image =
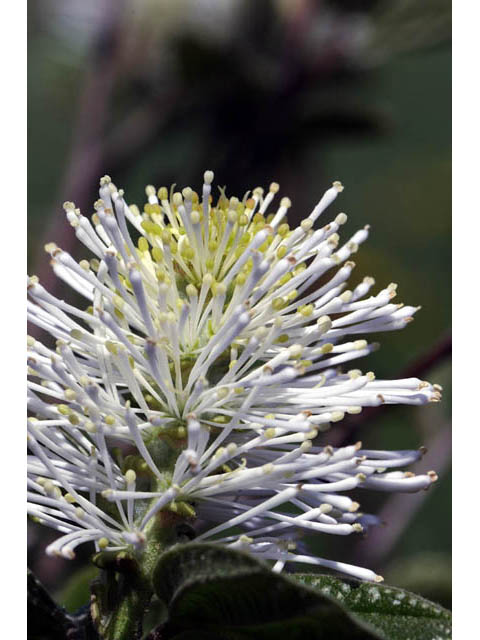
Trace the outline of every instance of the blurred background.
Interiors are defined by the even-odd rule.
[[[227,194],[242,196],[247,189],[277,181],[293,202],[288,221],[297,222],[306,217],[332,180],[341,180],[346,188],[326,216],[343,211],[349,214],[343,238],[368,222],[372,228],[370,238],[355,257],[357,276],[374,275],[379,289],[394,281],[399,283],[398,301],[423,307],[405,331],[378,335],[383,347],[360,366],[386,378],[414,375],[444,385],[444,402],[423,407],[367,410],[338,424],[322,438],[333,445],[360,438],[367,448],[413,448],[424,444],[429,451],[415,470],[435,469],[441,478],[428,493],[387,496],[359,494],[363,509],[380,513],[386,524],[364,538],[319,536],[312,543],[323,556],[372,567],[390,583],[409,588],[451,606],[451,425],[450,300],[451,268],[450,120],[451,92],[450,3],[446,0],[190,0],[34,0],[29,1],[29,75],[28,267],[51,291],[61,291],[50,270],[43,246],[49,240],[76,254],[75,237],[64,221],[62,202],[71,199],[87,214],[93,209],[99,177],[107,172],[126,191],[127,201],[143,205],[145,184],[201,187],[203,170],[214,169],[216,184],[227,185]],[[73,610],[86,602],[92,570],[87,568],[87,548],[73,561],[48,558],[43,550],[55,534],[37,525],[29,525],[29,566],[64,605]]]

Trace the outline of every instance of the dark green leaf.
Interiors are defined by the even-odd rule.
[[[367,622],[380,632],[381,636],[389,640],[446,640],[451,638],[451,613],[442,607],[420,596],[396,587],[365,583],[354,580],[342,580],[333,577],[314,574],[298,574],[294,577],[302,584],[312,587],[324,594],[334,597],[360,619]]]
[[[98,576],[98,568],[92,565],[88,565],[76,571],[70,578],[60,592],[55,595],[58,600],[68,612],[72,613],[76,611],[81,607],[89,603],[90,599],[90,588],[92,581]]]
[[[161,637],[166,639],[187,640],[195,638],[224,640],[265,640],[287,637],[292,640],[308,638],[314,640],[336,639],[363,640],[383,637],[362,620],[349,614],[343,606],[331,596],[301,585],[286,576],[273,573],[268,567],[247,554],[212,544],[192,544],[178,545],[162,555],[154,571],[153,582],[158,597],[165,602],[169,610],[169,619],[162,628]]]

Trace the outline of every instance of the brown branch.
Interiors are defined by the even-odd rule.
[[[428,351],[422,355],[403,371],[402,377],[420,377],[432,369],[433,367],[446,358],[450,357],[452,352],[452,338],[450,334],[446,335]]]

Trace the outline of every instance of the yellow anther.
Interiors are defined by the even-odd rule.
[[[204,275],[202,281],[205,286],[207,286],[211,287],[214,280],[213,276],[209,273],[208,273]]]
[[[285,306],[285,302],[283,298],[274,298],[272,302],[272,307],[275,311],[279,311]]]
[[[164,262],[163,261],[163,251],[158,247],[153,247],[151,253],[154,260],[158,263]]]
[[[161,233],[161,238],[162,242],[164,245],[168,245],[171,242],[172,238],[171,232],[167,229],[163,229]]]
[[[120,309],[123,308],[125,303],[123,298],[117,294],[114,294],[113,299],[114,306]]]
[[[67,405],[62,404],[58,404],[60,405],[57,405],[57,409],[60,414],[65,416],[69,415],[71,410],[70,409]]]
[[[138,247],[141,252],[145,252],[149,250],[149,244],[145,237],[144,238],[143,236],[139,238],[138,243]]]
[[[111,341],[108,340],[104,343],[106,348],[112,355],[118,355],[118,347],[119,347],[118,343],[115,343]]]
[[[301,315],[305,317],[309,317],[313,313],[314,309],[314,307],[311,303],[307,305],[302,305],[298,310]]]
[[[136,474],[134,470],[132,469],[128,469],[125,473],[124,475],[127,485],[131,485],[135,483],[136,479]]]
[[[168,191],[166,187],[160,187],[158,191],[157,195],[160,201],[168,200]]]
[[[79,262],[79,266],[85,271],[89,271],[90,267],[90,264],[88,260],[82,260]]]
[[[360,370],[356,369],[353,369],[348,371],[348,376],[349,374],[350,379],[356,379],[362,375],[362,373]]]
[[[322,316],[317,320],[317,324],[319,329],[322,333],[325,333],[330,330],[331,326],[332,326],[332,322],[329,316]]]
[[[362,409],[362,407],[360,406],[351,406],[347,408],[347,413],[353,415],[355,415],[361,413]]]
[[[109,543],[109,540],[105,537],[103,537],[98,540],[98,547],[102,550],[103,550],[108,547]]]
[[[148,220],[144,220],[143,222],[142,220],[141,227],[148,233],[153,234],[154,224],[152,221]],[[147,208],[147,205],[144,207]]]
[[[280,237],[284,238],[289,233],[290,229],[289,225],[286,223],[284,223],[280,225],[277,232]]]
[[[179,207],[183,202],[182,194],[178,192],[175,192],[172,197],[172,202],[174,206]]]
[[[235,454],[238,447],[237,444],[232,442],[227,445],[226,449],[229,455],[232,456]]]
[[[186,288],[186,292],[188,297],[196,297],[198,296],[198,292],[196,288],[192,283],[188,284]]]
[[[216,392],[217,399],[220,400],[225,399],[229,394],[229,389],[225,387],[221,387],[223,388],[219,388]]]
[[[226,294],[226,285],[223,283],[213,282],[211,287],[213,295],[218,297],[222,296]]]
[[[235,281],[238,286],[242,286],[245,284],[247,277],[244,273],[239,273],[236,277]]]
[[[366,348],[368,343],[367,342],[366,340],[357,340],[353,342],[354,349],[359,350]]]
[[[347,247],[350,251],[352,253],[356,253],[358,250],[358,244],[354,242],[349,242],[347,245]]]

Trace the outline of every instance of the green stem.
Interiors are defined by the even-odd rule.
[[[147,541],[141,555],[136,557],[125,552],[113,553],[103,552],[96,555],[94,561],[102,570],[101,580],[92,587],[92,617],[102,638],[106,640],[137,640],[141,638],[143,618],[153,594],[152,579],[153,571],[160,556],[166,548],[177,542],[177,527],[184,519],[173,513],[167,511],[158,513],[148,524],[144,532]]]
[[[121,598],[117,607],[105,631],[104,636],[105,640],[139,640],[142,635],[143,618],[151,598],[152,594],[150,591],[141,591],[136,589],[135,586],[129,586]]]
[[[152,595],[152,590],[150,584],[141,573],[138,563],[134,559],[123,554],[98,554],[94,559],[95,563],[102,569],[100,577],[92,586],[91,609],[92,618],[101,638],[108,640],[137,640],[141,638],[143,617]]]
[[[159,558],[166,548],[179,541],[177,533],[178,525],[185,521],[185,517],[171,511],[166,510],[159,512],[150,519],[142,533],[146,541],[142,551],[101,552],[94,557],[94,562],[102,571],[101,580],[92,586],[92,598],[91,609],[92,617],[102,638],[106,640],[140,640],[142,633],[142,625],[144,616],[153,594],[152,575]],[[158,480],[158,485],[152,488],[157,491],[165,488],[164,483],[169,481],[179,452],[184,447],[182,442],[171,443],[152,437],[147,446],[159,469],[165,472],[165,478]],[[151,499],[152,504],[146,507],[154,506],[155,499]]]

